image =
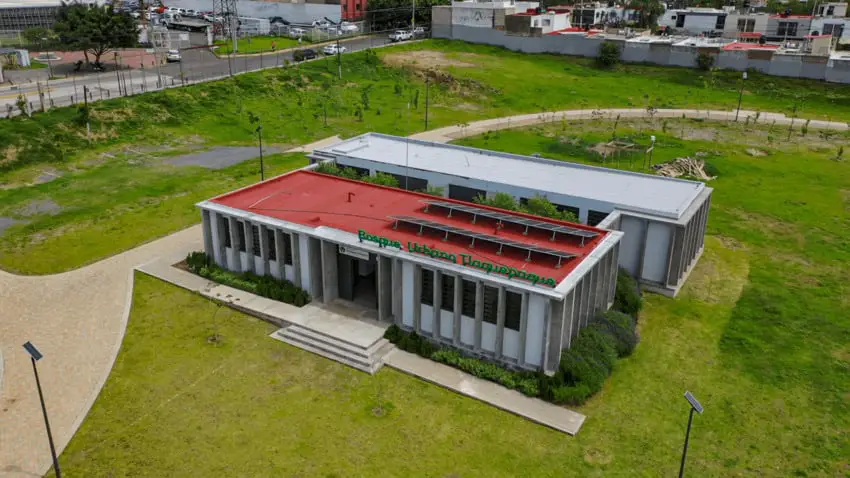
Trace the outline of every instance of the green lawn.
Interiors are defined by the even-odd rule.
[[[22,273],[50,273],[74,268],[199,221],[192,204],[197,199],[226,191],[236,185],[219,174],[216,185],[206,184],[209,172],[198,169],[164,173],[139,153],[124,153],[128,148],[176,155],[189,145],[207,147],[218,145],[254,145],[256,125],[250,121],[252,115],[261,118],[265,143],[281,146],[301,144],[336,134],[347,137],[369,131],[404,135],[424,129],[426,87],[422,70],[442,70],[430,83],[430,128],[516,114],[570,108],[621,107],[664,107],[735,108],[738,96],[738,74],[730,72],[707,73],[691,70],[627,64],[611,71],[598,71],[590,60],[551,55],[525,55],[491,47],[454,42],[432,40],[342,56],[343,81],[337,79],[336,58],[301,64],[290,68],[238,76],[233,79],[91,104],[91,142],[87,141],[84,116],[76,108],[61,108],[32,116],[3,120],[0,129],[0,215],[23,221],[0,234],[0,267]],[[743,107],[790,113],[796,103],[799,116],[850,120],[850,87],[752,74],[747,84]],[[50,199],[63,208],[61,214],[25,217],[20,213],[33,200]],[[64,179],[36,186],[29,185],[44,172],[62,174]],[[158,214],[143,211],[147,202],[171,212],[159,225]],[[150,220],[132,220],[120,213],[129,208]],[[75,251],[59,261],[54,253],[60,249]],[[126,239],[105,239],[104,231]],[[94,183],[108,186],[93,190]],[[414,62],[394,67],[405,60]]]
[[[239,40],[238,45],[238,53],[243,54],[278,51],[299,46],[298,40],[282,36],[257,36],[253,37],[247,37]],[[220,54],[229,54],[233,52],[232,43],[227,41],[217,41],[215,45],[219,45],[217,52]],[[304,39],[304,45],[309,44],[308,40]]]

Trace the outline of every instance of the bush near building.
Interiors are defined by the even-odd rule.
[[[279,280],[270,276],[260,276],[250,273],[235,273],[220,267],[211,261],[209,257],[203,252],[191,252],[186,259],[186,263],[189,270],[198,275],[218,283],[232,287],[264,297],[301,307],[309,303],[311,299],[308,293],[288,280]]]
[[[559,368],[551,378],[541,372],[512,371],[489,361],[464,355],[460,350],[439,347],[428,339],[413,332],[406,332],[393,323],[387,330],[384,337],[401,349],[456,368],[480,378],[492,381],[532,397],[537,397],[557,404],[580,405],[601,389],[614,368],[617,358],[622,358],[631,354],[638,342],[635,319],[627,313],[616,309],[616,301],[613,309],[598,313],[589,325],[582,329],[572,343],[570,348],[562,352]],[[642,302],[631,299],[627,303],[639,311]],[[621,271],[620,276],[629,275]]]
[[[599,54],[596,59],[597,65],[603,68],[611,68],[620,63],[620,49],[616,43],[608,41],[605,41],[600,45]]]

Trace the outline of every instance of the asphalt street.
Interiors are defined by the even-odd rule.
[[[18,113],[17,103],[19,95],[25,96],[32,110],[41,110],[42,100],[45,108],[65,106],[82,102],[83,90],[88,91],[90,102],[130,94],[135,94],[157,89],[160,82],[167,87],[178,86],[183,82],[197,82],[265,68],[282,66],[288,61],[293,63],[293,51],[218,58],[206,47],[186,49],[182,51],[182,61],[163,65],[159,69],[153,68],[130,70],[116,70],[72,76],[65,79],[50,81],[41,80],[9,86],[0,87],[0,117],[6,117],[11,106],[13,116]],[[389,44],[387,36],[371,36],[341,41],[348,53]],[[313,48],[322,58],[321,47],[305,44],[303,48]]]

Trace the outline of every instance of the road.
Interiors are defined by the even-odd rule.
[[[71,79],[35,82],[0,88],[0,117],[6,117],[11,109],[13,115],[19,114],[17,103],[19,95],[25,96],[31,112],[42,110],[42,92],[45,109],[71,105],[81,102],[84,88],[89,92],[89,102],[158,89],[160,79],[164,87],[180,86],[182,82],[190,83],[201,82],[244,72],[283,65],[293,61],[293,51],[219,58],[206,48],[190,48],[182,51],[182,62],[165,64],[158,69],[149,67],[145,69],[112,71],[78,76]],[[389,39],[385,36],[370,36],[341,41],[349,53],[389,44]],[[312,46],[305,44],[303,48],[312,48],[318,51],[321,59],[321,46]]]

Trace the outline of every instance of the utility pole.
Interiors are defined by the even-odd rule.
[[[119,57],[118,53],[117,51],[112,53],[114,53],[114,58],[116,66],[116,77],[118,85],[118,89],[119,97],[122,93],[121,84],[121,79],[119,71],[120,70]]]
[[[83,85],[84,95],[84,103],[87,133],[87,139],[91,144],[90,123],[89,117],[88,98],[88,90],[86,85]]]
[[[425,102],[426,100],[425,109],[425,130],[427,131],[429,127],[429,98],[430,82],[428,77],[426,77],[426,97]]]
[[[258,125],[256,131],[258,135],[260,155],[261,181],[264,181],[264,169],[262,141],[262,125]]]
[[[340,43],[338,38],[336,43],[337,47],[337,54],[338,72],[338,76],[340,80],[342,79],[341,58]]]
[[[412,0],[412,6],[411,27],[411,39],[415,39],[413,38],[415,27],[415,18],[416,0]]]
[[[185,86],[186,83],[185,78],[183,67],[182,56],[182,50],[177,49],[180,54],[179,68],[180,70],[181,84]]]

